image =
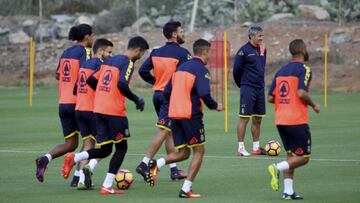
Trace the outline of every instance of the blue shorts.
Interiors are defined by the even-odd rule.
[[[284,149],[285,149],[287,153],[289,153],[294,156],[310,157],[311,151],[311,135],[308,124],[304,124],[302,125],[294,125],[290,126],[282,125],[277,125],[277,128],[283,143]]]
[[[199,119],[184,119],[180,120],[176,119],[172,120],[172,133],[174,141],[175,148],[179,150],[185,147],[191,148],[193,147],[200,146],[205,144],[205,136],[204,125],[202,119],[198,118]]]
[[[164,129],[168,131],[171,131],[171,122],[168,116],[169,106],[168,102],[165,98],[162,91],[155,91],[153,97],[153,102],[158,118],[158,120],[156,124],[157,127]]]
[[[63,131],[63,132],[64,139],[67,139],[71,137],[79,134],[79,129],[77,121],[75,115],[75,104],[59,104],[59,115]]]
[[[90,138],[96,141],[95,137],[96,135],[96,126],[95,115],[93,112],[87,111],[77,111],[76,109],[75,113],[76,117],[80,130],[81,135],[83,140]]]
[[[127,117],[113,116],[95,113],[96,127],[97,134],[96,138],[97,142],[97,145],[103,145],[111,143],[118,143],[124,140],[127,140],[130,136],[129,130],[128,127],[128,121]]]
[[[264,88],[259,88],[253,87],[246,85],[242,85],[240,89],[240,109],[239,116],[242,117],[253,117],[251,116],[263,117],[266,115],[265,102],[265,92]]]

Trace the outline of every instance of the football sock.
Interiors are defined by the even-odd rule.
[[[79,170],[75,170],[74,175],[75,176],[79,177],[80,175],[80,171]]]
[[[107,172],[106,177],[102,185],[103,187],[108,188],[112,187],[113,183],[115,179],[115,174],[109,173],[108,174]]]
[[[287,178],[285,178],[284,181],[284,193],[289,194],[287,195],[292,195],[294,193],[293,186],[293,179]]]
[[[91,159],[88,164],[90,168],[91,171],[95,171],[94,170],[98,162],[97,159]]]
[[[170,166],[168,167],[172,168],[176,168],[177,167],[176,163],[172,163],[168,165]]]
[[[84,183],[85,179],[85,174],[84,176],[83,170],[79,170],[79,181],[80,183]]]
[[[190,191],[192,186],[192,182],[186,179],[185,180],[183,184],[182,189],[185,193],[191,192]]]
[[[148,165],[148,163],[150,159],[151,158],[149,158],[145,156],[142,161],[144,163],[147,165]]]
[[[166,165],[165,159],[164,158],[160,158],[159,160],[158,158],[156,165],[157,163],[157,166],[159,169],[165,165]]]
[[[281,172],[285,171],[289,169],[289,165],[287,161],[283,161],[281,162],[277,164],[276,163],[276,168]]]
[[[127,141],[125,140],[119,143],[115,144],[115,146],[116,150],[111,159],[109,164],[109,168],[108,173],[116,174],[120,167],[123,161],[128,148]]]
[[[238,146],[239,144],[238,149],[239,151],[241,148],[245,149],[244,142],[238,142]]]
[[[83,160],[87,160],[89,157],[89,155],[87,151],[82,151],[84,152],[76,153],[74,159],[74,160],[76,163]]]
[[[258,141],[254,141],[253,144],[253,151],[257,150],[260,146],[260,142]]]
[[[52,156],[49,154],[44,155],[47,157],[49,162],[52,160]]]

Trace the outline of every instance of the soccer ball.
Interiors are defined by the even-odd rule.
[[[276,140],[272,140],[270,141],[265,145],[265,149],[267,153],[267,155],[272,156],[278,156],[280,154],[281,150],[281,145]]]
[[[121,190],[125,190],[129,188],[134,181],[134,179],[133,175],[129,170],[125,169],[119,169],[117,173],[114,182],[114,186],[119,189]]]

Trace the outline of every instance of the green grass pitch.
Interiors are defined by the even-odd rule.
[[[41,184],[36,180],[34,159],[48,151],[55,145],[63,141],[58,115],[57,96],[57,89],[49,87],[36,88],[32,109],[28,107],[28,90],[24,88],[0,88],[0,202],[52,202],[109,202],[184,202],[190,200],[180,200],[177,195],[182,183],[169,181],[169,167],[164,167],[160,173],[156,187],[152,188],[144,184],[140,176],[135,173],[135,168],[145,153],[156,130],[154,124],[156,119],[151,100],[151,93],[144,93],[146,104],[144,112],[136,112],[134,104],[128,101],[128,115],[130,126],[131,138],[129,142],[129,150],[122,167],[131,170],[135,176],[135,182],[125,195],[115,196],[102,196],[98,194],[98,188],[103,180],[108,166],[109,158],[101,162],[95,170],[93,181],[96,185],[96,189],[89,191],[79,191],[69,187],[70,180],[63,180],[60,170],[63,158],[55,159],[48,167],[45,177],[45,182]],[[360,94],[332,93],[329,98],[329,108],[323,109],[320,115],[316,115],[310,110],[311,129],[313,142],[312,159],[308,165],[296,171],[294,190],[305,197],[304,202],[360,202],[360,153],[359,149],[360,141]],[[282,186],[279,192],[274,192],[270,189],[269,178],[266,169],[267,165],[283,159],[284,153],[275,158],[261,157],[240,158],[235,156],[237,146],[236,131],[239,96],[238,92],[231,92],[229,96],[229,133],[224,133],[223,114],[205,110],[206,148],[206,155],[200,172],[193,186],[194,191],[200,193],[205,198],[189,201],[196,202],[280,202]],[[273,106],[267,105],[268,116],[263,121],[261,136],[262,146],[267,141],[273,139],[281,141],[273,124]],[[246,137],[247,149],[251,148],[251,137],[248,130]],[[321,94],[316,92],[312,94],[316,101],[321,103],[322,99]],[[180,168],[187,170],[187,161],[178,164]],[[163,148],[158,154],[164,154]]]

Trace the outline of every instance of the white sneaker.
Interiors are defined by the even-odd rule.
[[[238,148],[237,155],[240,156],[249,156],[251,155],[247,152],[245,148],[240,148],[239,150]]]

